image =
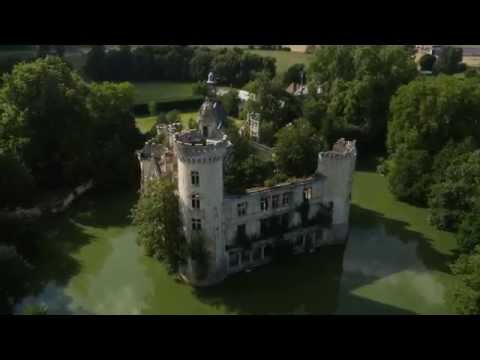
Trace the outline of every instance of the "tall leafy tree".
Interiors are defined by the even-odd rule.
[[[134,101],[134,87],[128,83],[95,83],[90,86],[90,92],[86,100],[89,112],[92,119],[93,143],[92,151],[94,155],[96,167],[95,176],[97,183],[110,186],[115,185],[132,184],[138,176],[138,166],[134,152],[141,147],[144,139],[135,125],[134,117],[131,111]]]
[[[441,229],[456,230],[467,214],[471,212],[476,202],[480,197],[480,149],[474,152],[461,155],[453,160],[446,170],[441,182],[434,184],[431,189],[428,203],[431,209],[431,221]]]
[[[252,112],[260,114],[260,119],[262,124],[271,124],[275,132],[302,114],[302,108],[300,100],[289,94],[288,94],[280,81],[271,79],[268,73],[263,72],[258,74],[255,80],[248,84],[248,91],[252,92],[255,96],[247,101],[244,108],[244,113]],[[263,139],[263,133],[260,134]]]
[[[412,150],[405,148],[401,148],[395,155],[388,167],[388,179],[390,189],[398,199],[412,202],[416,204],[424,204],[426,201],[427,192],[431,183],[431,161],[428,152],[424,150]]]
[[[97,81],[103,81],[107,79],[106,56],[106,50],[104,45],[97,45],[93,46],[89,52],[88,52],[84,69],[85,74],[92,80]]]
[[[447,289],[446,298],[449,305],[456,313],[464,315],[475,315],[480,313],[480,247],[477,247],[475,251],[472,255],[462,255],[451,265],[452,273],[457,277],[456,282]]]
[[[90,176],[91,144],[91,121],[85,101],[89,88],[76,73],[72,72],[68,65],[59,58],[55,57],[49,57],[30,63],[25,63],[17,65],[10,74],[4,75],[4,84],[0,91],[0,99],[8,110],[2,120],[6,129],[16,132],[16,136],[26,139],[21,155],[26,165],[32,172],[38,183],[45,187],[55,187],[61,185],[73,185]]]
[[[303,64],[295,64],[291,66],[287,69],[287,70],[283,76],[283,83],[286,87],[287,86],[292,83],[300,83],[303,81],[304,84],[306,84],[306,72],[305,65]]]
[[[182,224],[180,216],[179,203],[178,198],[175,192],[176,188],[175,184],[165,179],[156,179],[147,183],[132,213],[133,218],[133,222],[138,228],[138,243],[144,248],[145,252],[148,256],[152,256],[164,262],[170,272],[177,272],[180,266],[185,263],[188,255],[188,247],[182,231]]]
[[[472,209],[464,218],[462,222],[459,227],[456,237],[460,252],[468,254],[473,252],[474,248],[480,245],[480,218],[478,214],[480,214],[480,198],[477,198],[476,203]]]
[[[411,81],[417,73],[415,64],[409,53],[402,46],[322,46],[316,53],[309,67],[308,73],[310,96],[317,101],[321,100],[326,110],[322,117],[328,117],[324,120],[319,119],[316,121],[328,124],[327,128],[338,136],[358,138],[363,150],[384,151],[390,99],[398,87]],[[320,86],[321,92],[314,91]]]
[[[475,78],[469,79],[460,79],[444,75],[439,77],[418,79],[399,89],[391,104],[391,118],[389,125],[387,142],[392,167],[403,168],[402,172],[393,172],[389,174],[389,183],[398,185],[391,188],[394,194],[403,198],[398,189],[409,187],[409,183],[404,181],[408,175],[402,173],[415,174],[417,170],[418,161],[412,161],[410,165],[403,160],[399,152],[403,151],[420,151],[427,156],[426,163],[436,162],[433,181],[423,183],[422,196],[416,196],[414,200],[408,196],[403,199],[407,200],[418,201],[418,199],[425,199],[430,191],[428,184],[443,182],[442,174],[447,174],[446,170],[456,151],[453,145],[446,151],[437,156],[440,152],[449,142],[457,143],[471,137],[470,142],[477,142],[480,138],[480,99],[479,82]],[[454,183],[440,183],[435,189],[435,194],[430,196],[432,207],[447,209],[448,205],[440,206],[441,199],[436,196],[443,197],[437,192],[443,189],[451,194],[445,187]],[[464,149],[460,153],[472,151],[476,146],[464,144]],[[440,223],[437,225],[449,227],[450,225]],[[434,215],[434,222],[441,218]],[[457,219],[451,224],[458,224]],[[451,169],[454,177],[455,170]]]
[[[299,177],[310,175],[314,173],[317,164],[318,152],[326,148],[325,142],[320,137],[316,135],[315,130],[306,119],[299,119],[279,131],[276,136],[277,140],[274,147],[274,159],[276,167],[283,173],[288,176]]]

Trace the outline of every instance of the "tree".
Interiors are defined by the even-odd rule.
[[[409,201],[416,204],[424,204],[426,201],[426,197],[431,181],[430,171],[431,167],[431,161],[428,152],[421,150],[410,150],[405,148],[401,148],[392,159],[388,167],[388,181],[390,189],[395,196],[400,200]]]
[[[138,242],[144,249],[147,256],[155,257],[166,264],[167,268],[171,273],[178,272],[180,266],[185,263],[188,256],[188,247],[182,231],[182,224],[180,216],[179,203],[178,197],[175,193],[176,187],[173,183],[165,179],[156,179],[151,181],[146,184],[137,203],[132,212],[133,223],[138,227]]]
[[[103,81],[108,78],[107,73],[107,65],[106,60],[107,56],[105,46],[103,45],[94,45],[88,53],[86,58],[86,62],[84,67],[84,71],[87,77],[94,81]]]
[[[392,100],[391,107],[391,120],[389,124],[387,143],[389,149],[392,153],[400,146],[405,145],[410,148],[424,148],[434,153],[438,152],[450,139],[461,141],[470,135],[476,140],[480,139],[480,99],[479,82],[476,78],[464,79],[448,76],[437,76],[439,77],[420,78],[400,88]]]
[[[288,176],[298,177],[302,177],[310,175],[314,173],[317,164],[318,152],[326,148],[324,140],[316,135],[314,128],[304,119],[299,119],[292,124],[287,126],[279,131],[276,136],[277,140],[274,147],[274,159],[276,167],[282,172]]]
[[[475,204],[476,200],[480,198],[480,150],[459,156],[453,160],[446,170],[442,180],[431,187],[429,199],[428,203],[431,209],[431,222],[441,229],[456,230],[460,224],[472,210]]]
[[[256,79],[248,85],[248,91],[252,92],[255,96],[246,102],[244,111],[247,113],[252,112],[260,114],[261,123],[272,123],[274,132],[301,115],[301,104],[300,100],[289,94],[285,90],[281,82],[276,80],[271,80],[268,73],[263,72],[257,75]],[[262,140],[263,143],[263,134],[261,134]]]
[[[291,66],[290,66],[284,74],[283,77],[283,83],[286,87],[287,86],[292,83],[295,83],[300,84],[302,81],[305,85],[306,84],[305,69],[305,65],[303,64],[295,64]]]
[[[3,136],[24,139],[19,156],[35,178],[38,185],[50,188],[68,185],[75,185],[91,176],[91,118],[87,108],[85,99],[89,92],[89,86],[58,57],[47,57],[30,63],[22,63],[15,66],[11,73],[4,76],[4,82],[0,92],[0,100],[4,105],[5,112],[2,120],[5,131]]]
[[[208,93],[208,88],[206,83],[201,81],[196,83],[195,83],[192,90],[194,95],[197,95],[205,97]]]
[[[449,305],[456,313],[466,315],[474,315],[480,313],[480,249],[478,246],[472,255],[461,255],[451,266],[452,273],[457,277],[457,282],[449,287],[447,289],[446,298]]]
[[[480,204],[477,199],[476,205],[473,208],[464,218],[462,222],[459,227],[456,237],[460,252],[466,254],[472,253],[475,248],[480,245],[480,218],[478,215],[480,212]]]
[[[196,49],[192,58],[190,61],[190,71],[193,79],[199,81],[205,81],[211,69],[212,63],[214,57],[214,53],[210,49],[206,48],[199,48]]]
[[[446,180],[447,169],[455,163],[459,157],[474,152],[478,148],[478,144],[473,137],[468,136],[466,139],[460,142],[456,142],[450,139],[447,144],[443,147],[441,151],[436,154],[433,163],[432,170],[432,174],[434,183],[440,183]]]
[[[86,100],[92,121],[92,127],[94,146],[90,151],[94,154],[96,169],[94,175],[97,185],[130,185],[135,183],[138,175],[138,163],[134,151],[142,147],[144,139],[135,125],[134,117],[130,110],[134,103],[134,87],[128,83],[93,83],[90,87],[90,92]]]
[[[13,153],[7,152],[0,148],[0,209],[6,207],[12,207],[27,203],[29,202],[35,193],[35,181],[29,170],[18,156],[14,155]]]
[[[436,61],[436,57],[430,54],[425,54],[419,59],[420,69],[423,71],[433,71],[433,68]]]
[[[220,97],[220,100],[226,112],[229,116],[237,117],[239,116],[239,112],[240,100],[238,96],[238,92],[234,90],[232,90],[227,92],[227,93]]]
[[[408,52],[401,46],[322,46],[315,54],[308,69],[309,89],[321,88],[321,93],[310,91],[309,97],[323,101],[328,116],[326,120],[328,129],[340,137],[355,137],[363,149],[367,151],[384,151],[388,117],[389,105],[392,96],[400,86],[409,82],[417,75],[416,65]]]
[[[166,120],[168,124],[178,123],[181,120],[180,113],[178,110],[172,110],[166,114]]]
[[[462,62],[463,58],[463,48],[443,47],[441,51],[436,62],[435,61],[434,71],[435,73],[454,74],[460,72],[465,71],[465,66]]]

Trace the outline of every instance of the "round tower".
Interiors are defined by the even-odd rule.
[[[199,238],[208,254],[209,265],[207,275],[198,277],[198,260],[189,260],[188,264],[182,272],[192,284],[199,286],[208,286],[222,281],[226,276],[225,244],[223,239],[222,218],[224,194],[224,179],[223,175],[224,159],[231,144],[226,135],[222,131],[223,119],[220,113],[215,110],[215,97],[209,96],[202,105],[198,119],[199,129],[175,134],[174,143],[178,167],[178,189],[184,233],[189,244]]]
[[[197,238],[200,238],[209,254],[209,265],[208,275],[204,278],[197,278],[195,268],[195,263],[190,261],[183,274],[195,285],[210,285],[222,281],[226,275],[225,243],[222,234],[222,215],[224,194],[223,169],[223,161],[230,143],[225,135],[220,139],[211,139],[205,138],[197,131],[176,134],[175,144],[178,166],[178,188],[181,212],[186,240],[190,243]]]
[[[355,141],[347,141],[342,138],[335,143],[332,150],[319,153],[317,169],[317,173],[325,176],[326,180],[324,184],[324,201],[333,205],[333,210],[332,225],[334,240],[338,242],[345,242],[348,236],[350,207],[353,177],[357,154]]]

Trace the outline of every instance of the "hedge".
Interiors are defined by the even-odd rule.
[[[196,110],[200,107],[204,100],[204,99],[200,97],[198,98],[192,98],[180,100],[170,101],[164,101],[156,103],[156,108],[157,112],[168,112],[172,110],[185,111]],[[142,116],[149,115],[149,105],[144,103],[145,104],[138,104],[134,105],[133,110],[135,116]]]

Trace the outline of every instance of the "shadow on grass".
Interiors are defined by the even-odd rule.
[[[431,245],[432,239],[425,238],[422,234],[409,230],[407,223],[386,218],[382,214],[352,205],[351,215],[352,229],[347,246],[329,246],[319,249],[317,253],[295,256],[282,263],[273,263],[249,273],[243,273],[230,277],[222,284],[209,288],[197,288],[193,291],[200,301],[211,305],[225,307],[227,311],[242,314],[330,314],[338,312],[340,300],[342,304],[342,313],[373,314],[414,314],[411,311],[357,296],[352,293],[356,288],[370,284],[383,278],[405,270],[423,271],[428,270],[448,271],[449,256],[438,253]],[[419,269],[418,262],[423,264]]]

